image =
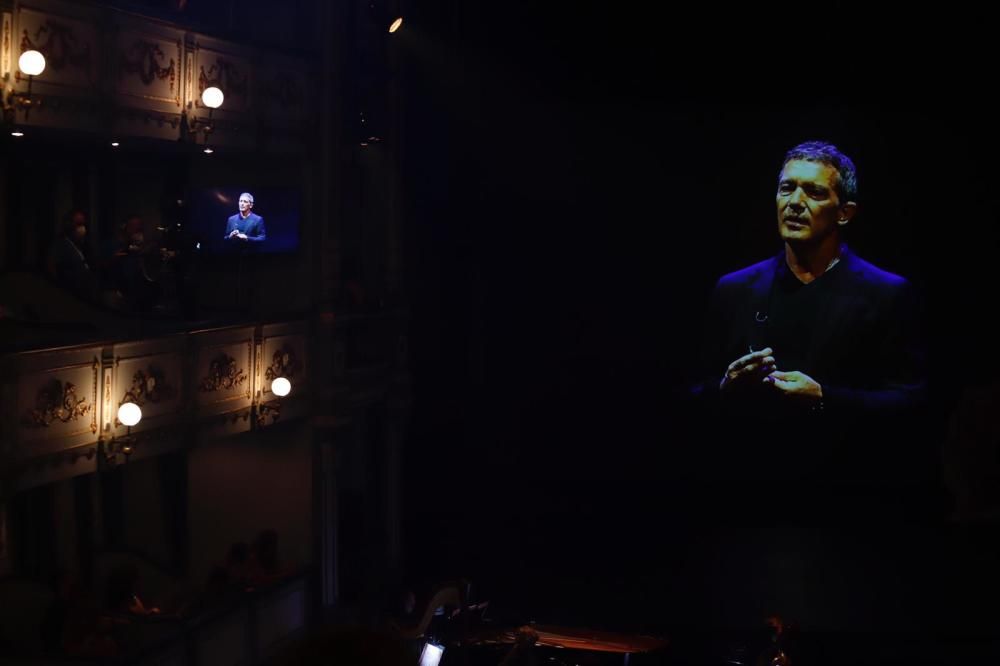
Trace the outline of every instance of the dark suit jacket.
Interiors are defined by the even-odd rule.
[[[248,236],[248,241],[252,243],[258,243],[266,240],[266,233],[264,221],[262,217],[251,212],[244,220],[239,213],[228,218],[224,240],[235,241],[235,239],[229,239],[230,234],[235,228]]]
[[[882,270],[846,249],[828,277],[836,277],[814,330],[801,367],[782,367],[780,353],[776,352],[779,370],[800,370],[821,384],[824,396],[822,411],[814,410],[776,394],[770,387],[755,387],[749,395],[720,396],[719,383],[729,363],[768,344],[768,311],[773,283],[779,270],[787,270],[784,253],[720,278],[713,293],[703,352],[703,377],[694,390],[708,410],[703,412],[706,440],[720,466],[728,465],[732,475],[775,473],[775,477],[807,479],[823,478],[880,485],[889,478],[908,484],[929,473],[927,443],[915,443],[915,425],[926,401],[925,351],[918,305],[911,285],[903,278]]]
[[[846,249],[834,271],[838,271],[836,288],[825,308],[823,326],[814,332],[804,367],[780,369],[802,371],[820,383],[823,389],[825,410],[844,413],[900,411],[919,406],[925,398],[925,352],[917,302],[910,284],[904,278],[882,270]],[[767,316],[772,284],[785,259],[783,253],[721,278],[716,285],[711,303],[704,361],[711,373],[698,389],[702,392],[718,392],[718,385],[729,363],[748,353],[750,347],[760,349],[767,341]]]

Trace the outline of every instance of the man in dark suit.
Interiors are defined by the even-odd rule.
[[[266,234],[264,218],[251,212],[255,201],[250,193],[245,192],[240,195],[238,204],[240,212],[228,218],[224,240],[241,244],[250,244],[263,243],[266,239]]]
[[[918,304],[909,282],[858,257],[844,243],[843,233],[857,212],[858,190],[854,163],[831,143],[807,142],[789,150],[781,167],[776,195],[778,231],[785,247],[776,256],[720,278],[714,289],[704,341],[703,376],[695,390],[702,398],[691,469],[696,495],[684,505],[699,525],[719,526],[694,560],[707,562],[698,577],[710,582],[696,592],[727,607],[735,624],[772,611],[821,627],[842,629],[854,623],[870,625],[905,593],[905,585],[892,586],[881,566],[895,572],[895,564],[913,555],[888,537],[890,525],[935,520],[938,504],[933,430],[926,427],[925,353]]]
[[[857,177],[852,161],[831,144],[810,141],[788,151],[780,174],[776,196],[778,231],[785,245],[781,254],[719,279],[713,294],[704,363],[716,372],[701,383],[698,392],[711,397],[727,422],[756,423],[759,431],[746,433],[745,440],[762,439],[761,443],[734,456],[741,471],[755,468],[748,458],[755,456],[772,473],[810,483],[820,476],[885,481],[887,474],[903,473],[907,465],[898,459],[901,447],[899,426],[917,411],[925,400],[924,349],[914,293],[907,280],[878,268],[849,251],[841,236],[857,210]]]

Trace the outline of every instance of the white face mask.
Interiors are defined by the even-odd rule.
[[[86,225],[76,225],[73,231],[73,235],[76,240],[82,240],[86,235]]]

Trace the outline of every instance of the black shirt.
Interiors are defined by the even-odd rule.
[[[838,263],[808,284],[801,282],[783,260],[776,273],[769,300],[766,324],[763,331],[761,348],[769,346],[773,349],[777,368],[781,371],[798,370],[807,374],[812,370],[809,366],[811,344],[816,330],[823,326],[831,295],[836,289],[839,274]]]

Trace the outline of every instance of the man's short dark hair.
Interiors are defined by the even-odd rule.
[[[831,143],[820,141],[809,141],[797,145],[786,153],[782,166],[782,170],[789,161],[796,160],[801,160],[822,163],[833,167],[838,171],[839,177],[836,189],[841,202],[852,201],[857,202],[858,188],[856,170],[852,160]]]

